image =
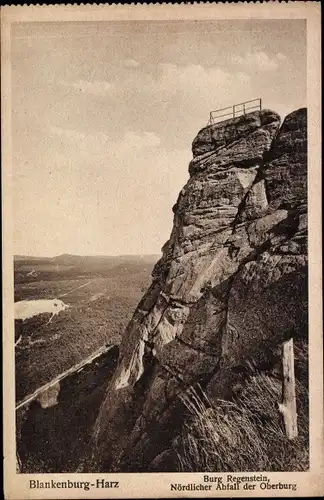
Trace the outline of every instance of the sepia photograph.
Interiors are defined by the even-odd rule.
[[[162,495],[213,496],[244,494],[299,496],[298,484],[288,473],[309,473],[311,466],[310,446],[312,365],[321,379],[321,362],[311,361],[311,338],[320,347],[321,325],[313,339],[310,329],[311,293],[322,288],[318,277],[311,287],[309,262],[321,247],[308,245],[311,202],[319,199],[320,157],[310,165],[310,123],[314,123],[314,102],[309,102],[309,29],[306,16],[270,17],[146,16],[139,17],[46,19],[21,17],[10,23],[10,125],[10,180],[4,186],[10,188],[11,229],[2,236],[11,240],[7,261],[12,277],[12,304],[4,337],[11,342],[7,357],[12,357],[12,441],[10,447],[15,477],[25,480],[25,498],[57,498],[56,488],[69,499],[69,490],[114,496],[127,480],[118,473],[146,473],[152,487],[156,473],[172,473]],[[321,227],[312,225],[312,234],[318,238]],[[271,473],[283,473],[279,479],[272,479]]]

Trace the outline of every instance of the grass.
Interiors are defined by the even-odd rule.
[[[264,373],[256,373],[247,380],[240,394],[231,401],[218,400],[212,404],[203,392],[191,389],[181,398],[189,413],[189,417],[183,427],[181,435],[175,446],[181,471],[231,472],[246,471],[302,471],[308,469],[308,399],[307,380],[296,380],[296,389],[299,436],[293,440],[287,439],[278,409],[278,404],[281,400],[282,387],[279,379]],[[305,359],[305,348],[297,348],[296,373],[305,375],[307,371],[304,365]]]

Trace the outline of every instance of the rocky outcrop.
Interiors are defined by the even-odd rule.
[[[307,336],[307,143],[306,110],[302,109],[288,115],[280,129],[280,118],[275,112],[264,110],[209,126],[201,130],[193,142],[193,159],[189,166],[190,179],[182,190],[174,207],[174,223],[170,238],[163,248],[163,256],[153,270],[151,287],[141,301],[123,336],[118,367],[108,389],[95,426],[96,450],[96,469],[129,471],[172,470],[176,467],[171,449],[184,416],[180,395],[190,387],[200,384],[212,399],[229,396],[239,367],[270,345],[276,345],[290,336]]]
[[[54,406],[58,403],[58,399],[60,390],[60,382],[56,382],[55,384],[47,388],[44,392],[40,393],[37,399],[43,409],[48,408]]]

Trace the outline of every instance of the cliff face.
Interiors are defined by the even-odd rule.
[[[163,248],[163,256],[154,268],[152,284],[138,306],[123,336],[118,367],[110,384],[95,427],[97,469],[129,471],[174,469],[171,446],[183,419],[183,409],[179,396],[191,386],[200,385],[212,399],[229,396],[239,367],[271,346],[275,346],[291,336],[307,337],[307,128],[306,109],[301,109],[288,115],[280,129],[280,117],[272,111],[264,110],[206,127],[199,132],[192,145],[193,159],[189,166],[190,179],[182,190],[174,207],[174,223],[170,238]]]

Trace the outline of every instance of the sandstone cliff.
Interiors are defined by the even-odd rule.
[[[123,336],[118,367],[108,389],[96,423],[94,456],[97,470],[143,471],[173,469],[171,443],[175,438],[183,420],[183,407],[179,396],[191,386],[200,386],[213,399],[230,397],[237,370],[252,357],[257,359],[260,353],[290,337],[307,337],[307,128],[306,109],[301,109],[288,115],[280,128],[280,117],[268,109],[206,127],[199,132],[192,145],[193,159],[189,166],[190,179],[182,190],[174,207],[174,223],[170,238],[163,248],[163,256],[154,268],[152,284],[138,306]]]

